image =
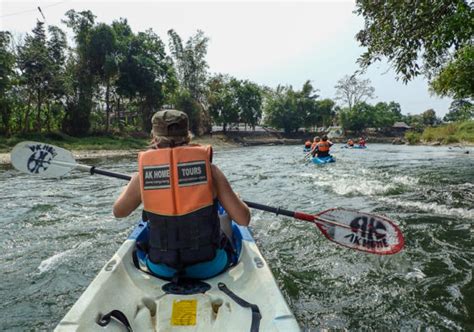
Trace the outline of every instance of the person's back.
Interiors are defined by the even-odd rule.
[[[315,156],[318,150],[318,143],[320,142],[320,138],[321,137],[318,136],[314,137],[313,142],[311,146],[311,152],[310,152],[313,158]]]
[[[222,172],[212,163],[212,148],[189,144],[188,124],[186,114],[175,110],[158,111],[152,118],[154,139],[153,148],[139,154],[139,175],[133,177],[126,189],[117,200],[114,206],[114,214],[118,217],[126,216],[143,202],[145,214],[149,221],[149,239],[146,252],[140,256],[151,273],[164,278],[171,278],[177,275],[186,277],[203,279],[212,277],[224,271],[231,262],[230,252],[232,248],[226,245],[226,236],[221,232],[217,209],[219,201],[232,219],[244,226],[248,225],[250,214],[247,206],[236,196]]]
[[[366,141],[365,139],[361,137],[362,138],[360,138],[358,143],[360,147],[365,147],[366,145]]]
[[[330,147],[333,145],[332,142],[328,141],[328,137],[326,135],[324,136],[323,136],[321,141],[318,143],[317,148],[318,149],[317,156],[320,157],[325,157],[329,156]]]
[[[306,140],[304,145],[306,149],[310,149],[312,144],[313,143],[309,140]]]

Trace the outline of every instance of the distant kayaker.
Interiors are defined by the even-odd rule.
[[[317,157],[325,157],[329,156],[329,152],[330,148],[333,144],[330,140],[329,142],[327,135],[325,135],[321,138],[323,139],[318,143],[316,147],[317,151]]]
[[[352,147],[354,146],[354,141],[351,139],[349,139],[347,143],[347,146]]]
[[[166,279],[181,277],[204,279],[212,277],[226,270],[232,261],[232,247],[228,239],[221,230],[218,214],[218,201],[233,221],[246,227],[250,221],[250,212],[247,206],[232,189],[227,179],[220,169],[212,163],[212,150],[210,146],[191,145],[188,127],[188,116],[183,112],[175,110],[164,110],[155,113],[152,119],[152,136],[151,149],[140,153],[138,157],[139,173],[134,175],[114,204],[113,211],[114,215],[119,218],[127,217],[143,202],[145,215],[149,221],[149,239],[144,260],[149,272]]]
[[[358,143],[360,147],[365,147],[366,145],[366,141],[362,136],[361,138],[360,136],[359,141]]]
[[[313,158],[317,152],[317,146],[320,141],[320,137],[319,136],[315,136],[317,137],[314,137],[313,142],[311,146],[311,154]]]

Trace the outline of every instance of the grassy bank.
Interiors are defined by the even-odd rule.
[[[66,135],[53,133],[54,134],[44,134],[40,135],[36,134],[16,136],[8,138],[0,137],[0,153],[9,153],[16,144],[23,141],[33,141],[47,143],[65,148],[65,149],[77,151],[118,150],[140,150],[146,148],[150,142],[150,138],[143,138],[128,136],[120,136],[108,135],[92,136],[79,138]],[[237,144],[223,135],[213,135],[213,137],[207,136],[193,138],[192,143],[213,145],[216,148],[222,148],[234,146]]]
[[[149,139],[123,136],[117,136],[107,135],[83,137],[81,138],[68,136],[63,134],[56,134],[46,134],[24,135],[7,138],[0,138],[0,152],[7,153],[18,143],[27,140],[47,143],[60,146],[70,150],[118,150],[141,149],[149,144]]]
[[[405,133],[405,137],[410,144],[425,143],[431,143],[436,142],[442,144],[465,143],[474,144],[474,121],[463,121],[465,122],[454,123],[433,127],[426,128],[423,133],[409,132]]]

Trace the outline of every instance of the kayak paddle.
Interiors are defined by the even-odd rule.
[[[404,240],[402,232],[395,223],[387,218],[364,212],[341,208],[333,208],[314,214],[316,215],[282,209],[248,201],[243,201],[251,208],[282,215],[314,223],[327,239],[340,245],[372,254],[385,255],[394,254],[400,251],[404,245]],[[16,144],[11,153],[11,161],[13,166],[21,172],[48,177],[59,177],[64,175],[75,168],[87,172],[127,180],[132,178],[127,175],[98,169],[94,166],[83,165],[76,162],[71,152],[62,148],[44,143],[26,141]]]

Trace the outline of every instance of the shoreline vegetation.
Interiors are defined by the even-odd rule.
[[[149,143],[149,138],[126,136],[102,135],[79,138],[56,133],[51,134],[16,136],[0,141],[0,164],[10,164],[10,151],[18,142],[30,140],[53,144],[72,151],[75,158],[79,160],[107,157],[130,156],[135,155],[141,150],[145,149]],[[393,137],[383,136],[367,136],[368,144],[373,143],[420,145],[438,146],[442,145],[459,146],[474,146],[474,121],[466,121],[459,123],[453,123],[436,127],[426,128],[422,133],[410,131],[406,132],[404,136]],[[226,134],[219,132],[212,135],[206,135],[192,138],[192,143],[212,145],[214,149],[218,151],[224,149],[242,146],[273,145],[303,145],[305,140],[312,137],[316,133],[299,133],[288,138],[280,134],[255,135],[251,132],[234,132]],[[332,138],[334,143],[343,143],[347,142],[347,137]]]

